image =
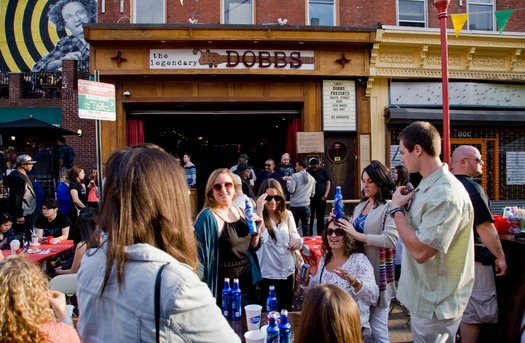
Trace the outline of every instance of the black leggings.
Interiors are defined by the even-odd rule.
[[[260,294],[260,305],[263,306],[263,312],[267,311],[266,310],[266,301],[268,296],[269,290],[269,286],[272,285],[275,287],[276,295],[278,303],[278,308],[279,312],[283,309],[287,309],[288,311],[292,311],[293,289],[294,281],[294,277],[295,273],[292,273],[288,278],[284,280],[280,280],[268,279],[264,278],[259,282]]]

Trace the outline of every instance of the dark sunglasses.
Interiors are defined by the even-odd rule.
[[[282,197],[278,195],[268,195],[265,200],[269,202],[269,201],[274,200],[277,202],[282,200]]]
[[[326,232],[328,237],[333,235],[335,233],[336,236],[339,237],[345,236],[345,231],[343,229],[339,228],[335,229],[328,229]]]
[[[227,189],[225,190],[229,190],[233,187],[233,183],[229,182],[225,182],[227,183],[218,184],[214,184],[213,187],[213,189],[217,191],[221,191],[223,187]]]
[[[273,165],[270,164],[266,164],[263,166],[267,167],[271,167]]]

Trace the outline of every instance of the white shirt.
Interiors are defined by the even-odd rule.
[[[257,252],[262,275],[263,278],[277,280],[286,280],[295,270],[295,266],[293,258],[288,248],[289,242],[301,238],[297,231],[292,213],[287,210],[287,217],[278,226],[272,221],[273,228],[275,233],[276,240],[274,241],[267,230],[261,233],[260,238],[260,247]]]

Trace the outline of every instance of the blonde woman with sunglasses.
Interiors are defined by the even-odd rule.
[[[199,214],[194,225],[196,237],[199,244],[198,248],[200,276],[208,286],[215,297],[218,305],[221,305],[221,298],[222,285],[224,278],[229,277],[231,282],[235,278],[239,279],[243,304],[252,304],[257,303],[257,295],[256,284],[261,278],[261,274],[259,264],[255,250],[259,243],[259,237],[262,221],[255,212],[251,219],[256,223],[257,233],[249,233],[244,213],[242,209],[232,206],[232,202],[235,197],[235,188],[233,172],[226,168],[221,168],[212,172],[208,179],[205,190],[205,200],[203,209]]]
[[[320,260],[316,274],[310,277],[308,281],[304,283],[298,276],[297,280],[301,283],[303,283],[302,288],[307,292],[315,285],[327,283],[336,285],[342,288],[352,296],[358,305],[360,315],[362,332],[365,339],[371,335],[369,320],[370,314],[370,306],[376,302],[379,295],[379,291],[375,281],[373,268],[368,259],[361,251],[361,244],[355,241],[348,231],[339,224],[342,222],[348,222],[347,218],[342,218],[337,221],[332,217],[325,227],[322,236],[322,247],[323,255]]]

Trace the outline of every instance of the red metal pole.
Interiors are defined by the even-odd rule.
[[[447,22],[448,14],[447,12],[450,0],[434,0],[434,4],[438,10],[438,16],[440,20],[441,55],[442,69],[442,100],[443,122],[443,152],[444,162],[450,165],[451,150],[450,141],[450,123],[449,100],[449,85],[448,62],[448,51],[447,28]]]

